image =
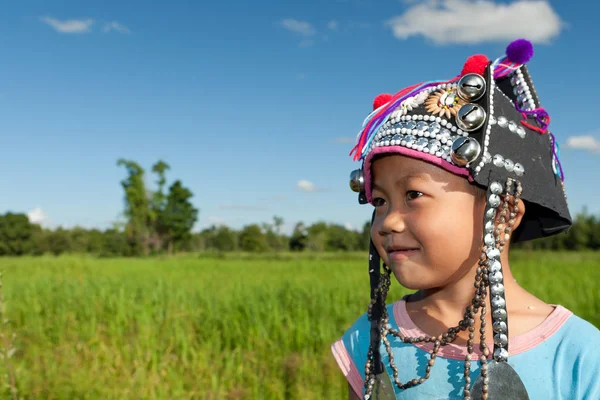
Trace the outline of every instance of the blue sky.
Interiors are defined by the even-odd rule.
[[[1,181],[0,211],[27,212],[48,226],[107,227],[122,217],[124,169],[115,164],[122,157],[138,161],[147,171],[158,158],[170,163],[169,180],[179,179],[195,193],[194,202],[200,211],[197,229],[221,222],[237,229],[248,223],[268,221],[275,215],[283,216],[288,231],[297,221],[312,222],[323,220],[359,227],[370,217],[369,206],[360,206],[348,185],[348,173],[359,165],[347,155],[376,94],[395,91],[419,81],[455,77],[470,54],[483,53],[492,58],[500,57],[509,41],[525,36],[534,42],[536,53],[529,65],[541,101],[552,117],[551,127],[561,146],[571,211],[575,214],[586,205],[590,212],[600,213],[598,170],[600,166],[600,133],[597,122],[599,85],[593,74],[598,64],[597,44],[600,28],[592,16],[600,11],[597,3],[545,1],[386,1],[347,0],[183,2],[111,1],[39,1],[13,2],[0,13],[0,166],[5,172]],[[466,9],[474,18],[464,18]]]

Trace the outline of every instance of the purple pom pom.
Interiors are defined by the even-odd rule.
[[[520,64],[524,64],[528,62],[532,58],[533,54],[533,46],[531,42],[525,39],[517,39],[509,44],[506,49],[506,54],[508,59],[513,62]]]

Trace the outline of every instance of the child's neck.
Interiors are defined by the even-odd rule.
[[[475,294],[475,289],[474,285],[476,272],[478,266],[476,263],[472,268],[465,273],[462,277],[440,288],[424,289],[418,291],[410,296],[409,302],[413,304],[413,309],[419,309],[429,315],[438,318],[442,321],[455,324],[462,319],[467,306],[470,305]],[[517,284],[510,269],[506,252],[501,257],[503,268],[504,285],[506,298],[509,299],[514,296],[518,297],[524,289]],[[489,305],[489,299],[487,301]]]
[[[413,294],[407,301],[406,308],[412,321],[423,331],[430,335],[438,335],[446,331],[449,327],[457,326],[459,321],[463,319],[466,307],[471,304],[475,291],[474,286],[477,264],[460,278],[442,288],[434,289],[420,290]],[[503,268],[505,295],[507,302],[507,311],[510,316],[509,321],[509,328],[510,336],[519,335],[532,329],[539,324],[555,309],[528,292],[516,282],[511,272],[506,254],[505,252],[501,257]],[[455,343],[460,344],[466,343],[468,332],[460,332]],[[492,327],[491,314],[488,309],[486,316],[487,326]],[[475,320],[475,331],[479,333],[480,323],[479,318]],[[490,304],[488,296],[485,303]]]

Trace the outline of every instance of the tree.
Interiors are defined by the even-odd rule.
[[[211,247],[221,252],[232,251],[236,249],[236,239],[237,241],[236,233],[227,226],[220,226],[217,228],[213,226],[213,235],[211,243]]]
[[[177,180],[170,186],[164,210],[158,217],[158,231],[163,233],[168,245],[168,251],[170,255],[173,251],[174,245],[179,244],[187,240],[191,237],[191,231],[198,218],[198,211],[189,200],[193,197],[192,191],[182,186],[181,181]]]
[[[5,255],[16,255],[18,256],[30,253],[33,249],[33,243],[32,238],[35,232],[40,227],[31,223],[27,215],[8,212],[4,215],[0,217],[0,256]]]
[[[289,247],[291,251],[301,251],[305,250],[308,233],[303,223],[299,221],[295,226],[289,243]]]
[[[351,231],[347,229],[343,226],[334,224],[329,226],[327,230],[326,250],[331,251],[348,251],[355,250],[357,246],[357,237],[356,233]]]
[[[284,222],[283,218],[278,216],[274,216],[272,224],[267,223],[263,223],[262,226],[265,233],[265,238],[267,245],[271,250],[278,251],[285,249],[287,247],[286,243],[286,239],[281,233],[281,227],[283,226]]]
[[[160,160],[152,166],[152,171],[159,176],[156,182],[157,190],[151,193],[150,213],[151,233],[151,246],[157,251],[161,250],[168,234],[169,233],[160,229],[166,228],[160,224],[160,220],[163,215],[167,202],[167,197],[164,192],[164,187],[166,183],[165,172],[171,168],[165,161]]]
[[[243,251],[252,252],[265,252],[268,248],[265,237],[260,227],[256,224],[252,224],[244,227],[239,235],[239,246]]]
[[[121,184],[125,191],[125,215],[128,219],[126,229],[127,236],[135,254],[141,254],[148,255],[149,251],[149,245],[150,231],[149,226],[151,219],[150,208],[144,181],[144,169],[135,162],[123,159],[119,159],[116,165],[126,167],[128,174],[128,178],[122,181]]]

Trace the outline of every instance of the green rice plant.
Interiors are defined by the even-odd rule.
[[[366,254],[281,254],[274,255],[181,256],[170,258],[140,259],[97,259],[86,257],[7,258],[2,260],[6,276],[4,295],[11,306],[4,317],[13,321],[10,329],[17,334],[12,345],[20,350],[12,354],[12,365],[18,373],[19,397],[25,399],[337,399],[346,397],[347,385],[331,354],[330,346],[359,315],[365,312],[370,299]],[[516,280],[535,295],[552,304],[561,304],[600,327],[600,253],[534,253],[516,252],[511,263]],[[388,301],[392,302],[409,292],[393,282]]]

